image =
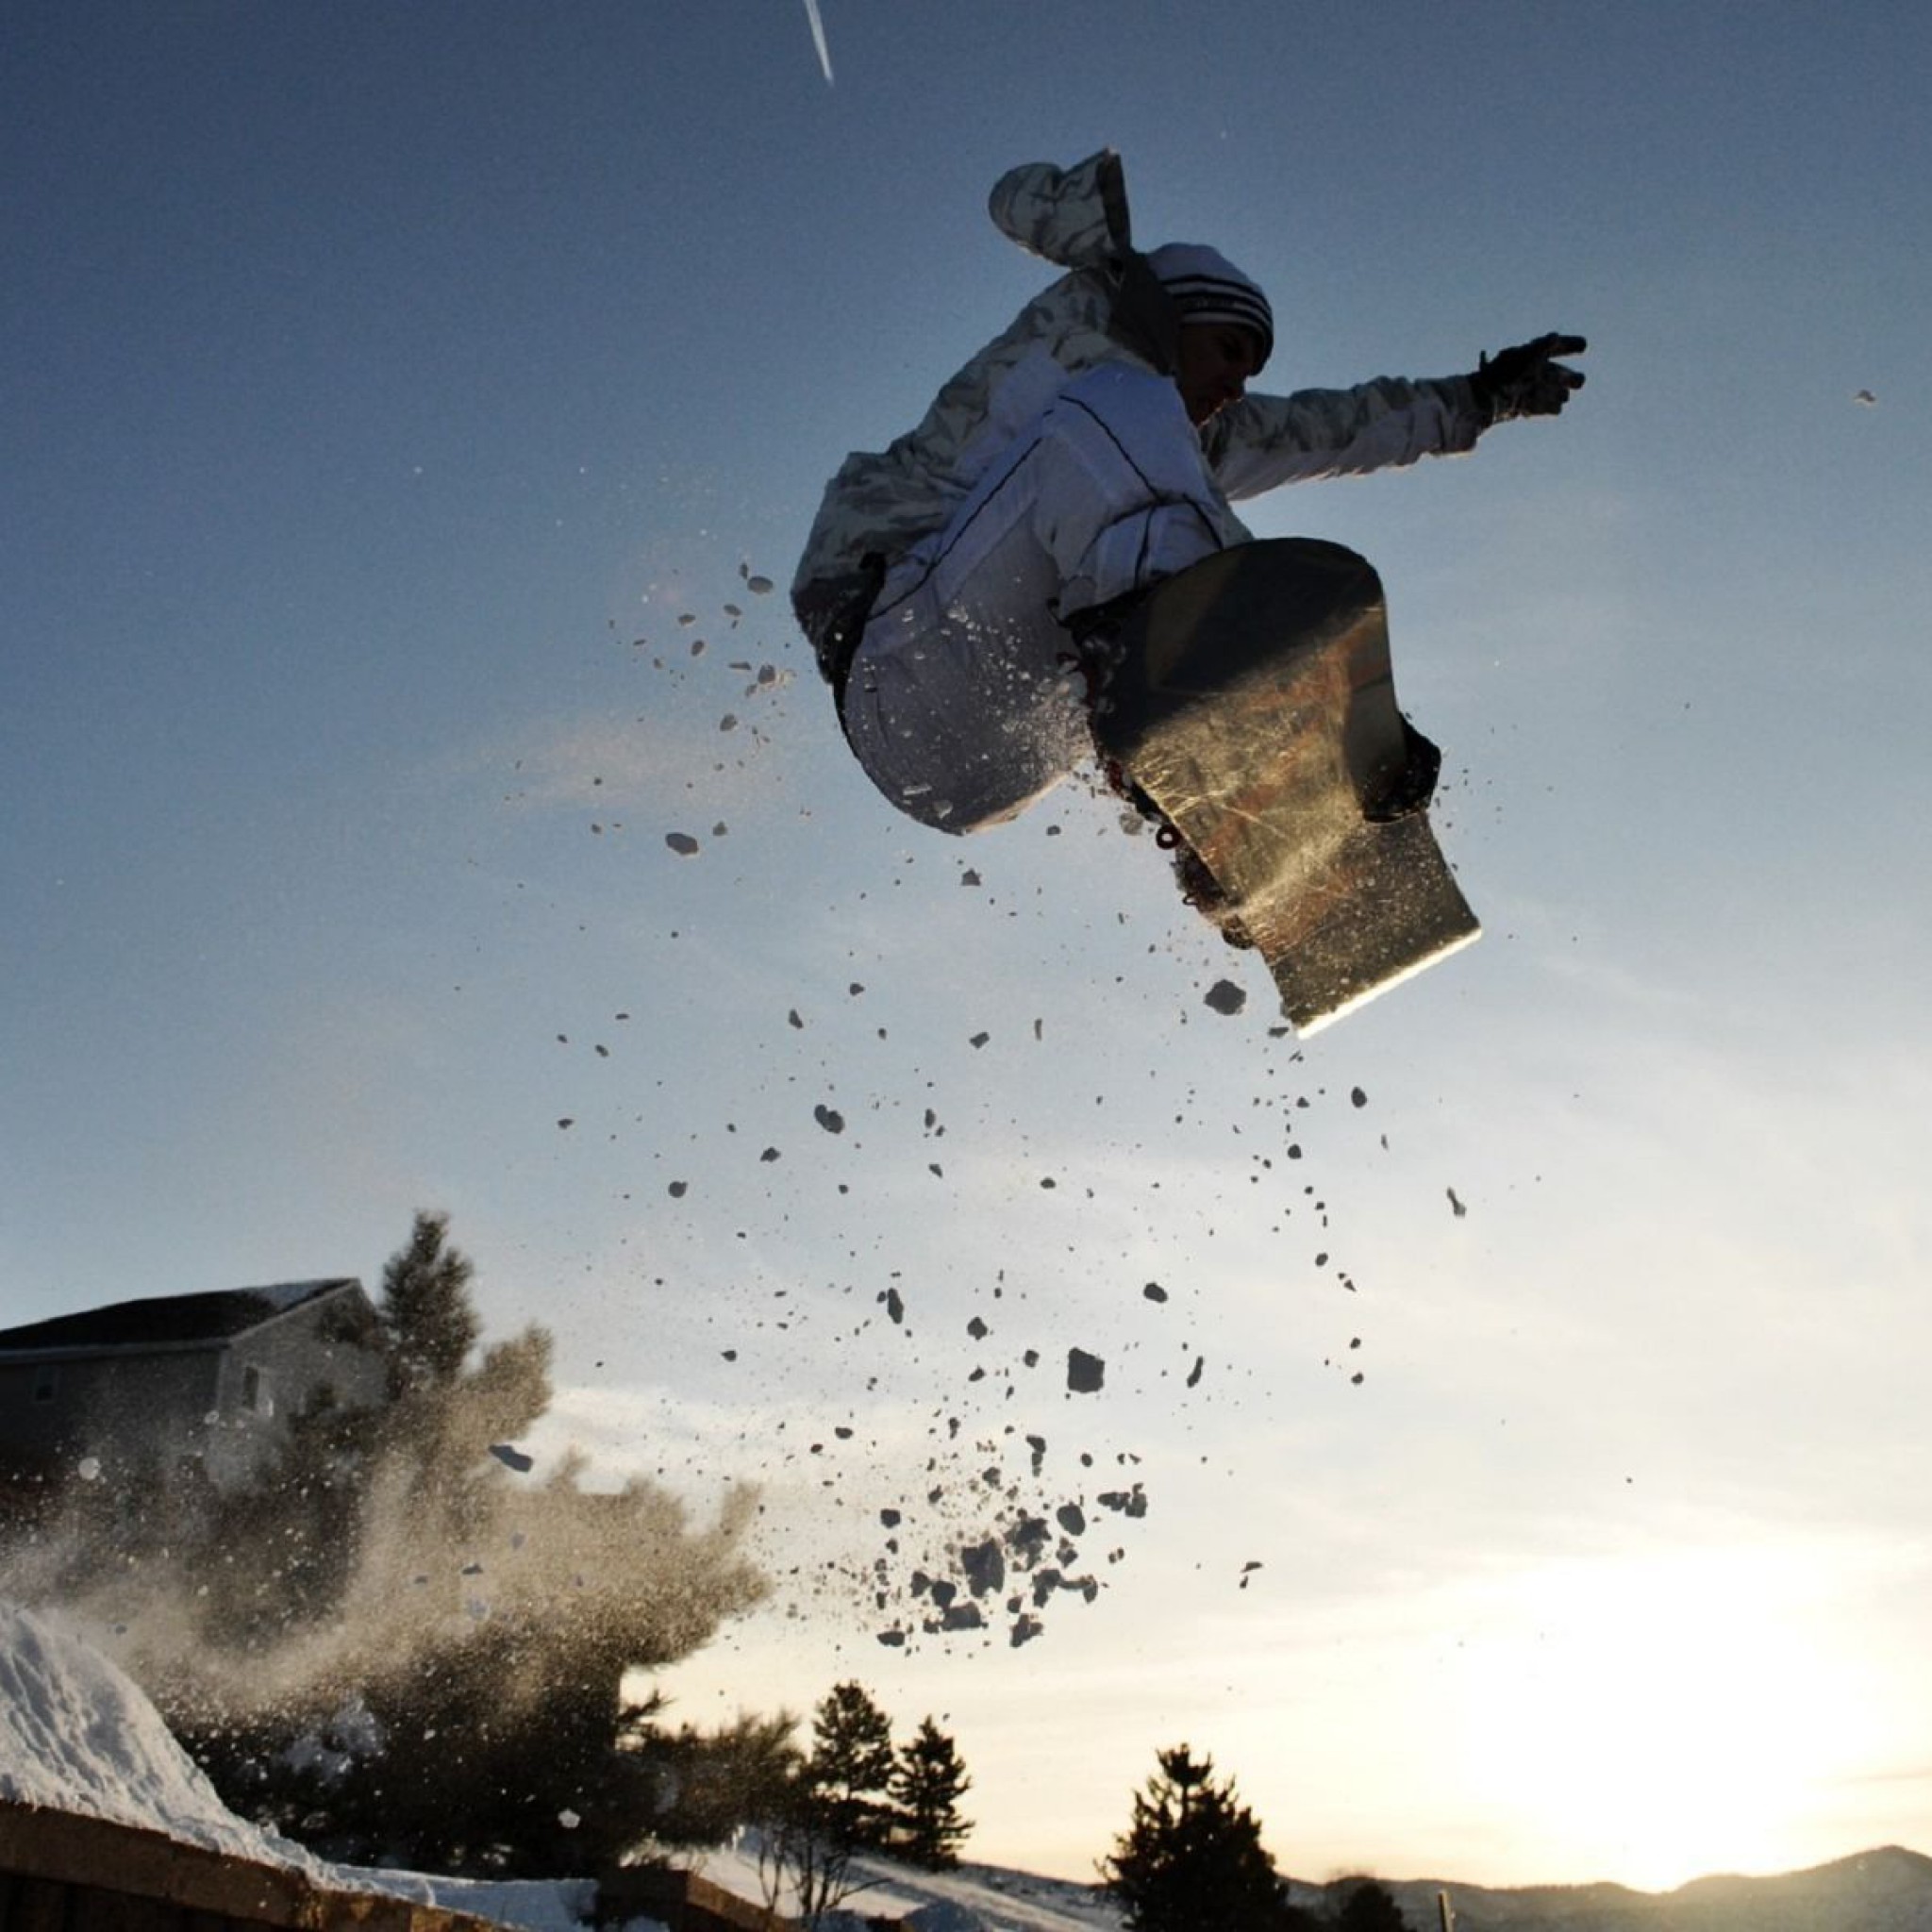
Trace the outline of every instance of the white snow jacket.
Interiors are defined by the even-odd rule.
[[[791,586],[792,606],[828,676],[835,675],[838,632],[869,604],[886,571],[920,540],[944,527],[1000,451],[1047,406],[1074,375],[1106,362],[1124,361],[1165,375],[1174,370],[1178,331],[1174,310],[1144,258],[1133,251],[1122,158],[1105,149],[1070,169],[1036,162],[1008,171],[992,189],[988,208],[996,225],[1020,246],[1071,271],[1048,287],[943,385],[919,425],[881,452],[849,454],[827,486]],[[1471,449],[1486,423],[1463,376],[1416,381],[1383,377],[1349,390],[1247,396],[1221,411],[1201,433],[1212,481],[1227,499],[1249,497],[1286,482],[1381,469]]]

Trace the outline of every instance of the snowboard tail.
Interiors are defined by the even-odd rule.
[[[1286,1017],[1307,1034],[1476,938],[1481,928],[1450,873],[1424,809],[1434,780],[1436,752],[1405,722],[1395,700],[1382,588],[1372,565],[1341,545],[1297,539],[1259,541],[1222,552],[1160,585],[1129,617],[1118,636],[1119,659],[1094,718],[1101,753],[1155,805],[1200,860],[1273,973]]]

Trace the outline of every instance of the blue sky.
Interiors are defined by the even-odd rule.
[[[62,5],[13,6],[0,29],[6,517],[0,520],[0,1309],[21,1321],[112,1297],[380,1268],[419,1205],[447,1208],[495,1329],[543,1319],[561,1342],[555,1435],[691,1488],[760,1477],[779,1599],[672,1681],[687,1715],[813,1701],[837,1674],[863,1674],[905,1727],[941,1712],[975,1772],[976,1853],[1078,1874],[1106,1848],[1158,1746],[1187,1738],[1238,1775],[1289,1870],[1665,1883],[1717,1865],[1768,1869],[1932,1833],[1921,1608],[1927,1576],[1924,1138],[1928,550],[1926,19],[1907,7],[933,6],[824,0],[832,88],[795,0],[517,6]],[[1445,373],[1547,327],[1588,334],[1591,385],[1562,421],[1499,429],[1470,460],[1275,496],[1250,522],[1351,543],[1386,577],[1402,695],[1448,757],[1439,824],[1486,941],[1307,1045],[1274,1036],[1258,974],[1191,927],[1155,854],[1077,787],[1002,832],[957,844],[893,819],[846,758],[781,596],[824,478],[848,448],[881,446],[1045,277],[984,221],[985,190],[1008,165],[1122,149],[1141,241],[1212,240],[1271,290],[1280,327],[1274,387]],[[1055,1602],[1040,1639],[880,1643],[869,1592],[1000,1517],[973,1488],[987,1442],[1024,1502],[1084,1502],[1099,1598]],[[1108,1361],[1105,1390],[1074,1396],[1058,1368],[1076,1345]],[[1202,1004],[1223,974],[1251,992],[1232,1020]],[[1144,1516],[1097,1505],[1141,1483]]]

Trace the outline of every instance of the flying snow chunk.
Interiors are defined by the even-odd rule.
[[[836,1110],[820,1103],[814,1109],[814,1119],[823,1129],[831,1134],[842,1133],[845,1124],[843,1116]]]
[[[1076,1347],[1069,1349],[1067,1375],[1067,1388],[1071,1393],[1097,1392],[1104,1385],[1105,1364],[1103,1359]]]
[[[699,841],[690,835],[682,832],[670,832],[665,837],[665,843],[675,853],[682,857],[695,856],[700,850]]]
[[[1231,981],[1224,978],[1216,981],[1204,997],[1204,1003],[1211,1009],[1225,1016],[1235,1016],[1244,1008],[1247,997],[1245,991]]]
[[[489,1446],[489,1454],[508,1469],[518,1473],[527,1473],[534,1468],[534,1457],[508,1443],[493,1443]]]
[[[970,1590],[975,1597],[996,1593],[1005,1586],[1006,1567],[1003,1554],[997,1541],[989,1539],[981,1543],[961,1549],[958,1557]]]
[[[77,1465],[76,1472],[83,1481],[92,1483],[99,1479],[101,1473],[101,1464],[98,1458],[92,1456],[89,1456],[82,1458]]]
[[[1855,392],[1853,400],[1863,407],[1875,407],[1877,402],[1875,394],[1868,389],[1860,389]]]

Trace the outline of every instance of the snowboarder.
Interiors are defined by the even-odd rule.
[[[1108,149],[1069,169],[1036,162],[1008,172],[989,198],[992,221],[1016,243],[1068,270],[943,386],[920,425],[883,452],[851,454],[828,485],[791,589],[793,607],[833,690],[849,745],[884,796],[921,824],[961,834],[1008,820],[1091,756],[1095,652],[1144,591],[1212,554],[1252,541],[1229,503],[1288,482],[1375,470],[1468,450],[1495,423],[1558,412],[1584,377],[1555,359],[1585,349],[1583,339],[1552,333],[1488,358],[1470,374],[1428,380],[1380,378],[1349,390],[1247,394],[1275,347],[1273,309],[1257,284],[1211,247],[1185,242],[1134,251],[1121,158]]]

